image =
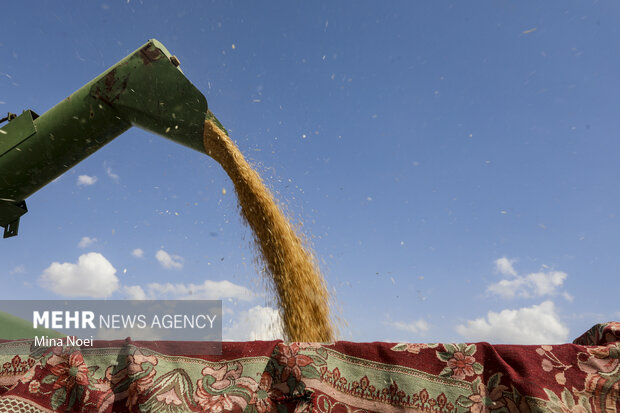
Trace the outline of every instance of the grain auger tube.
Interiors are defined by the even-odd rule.
[[[25,199],[47,184],[133,126],[149,131],[204,153],[203,136],[205,119],[211,119],[220,124],[209,110],[206,98],[185,76],[181,70],[179,60],[174,56],[159,42],[154,38],[43,114],[39,115],[30,109],[18,116],[10,114],[2,120],[7,123],[0,129],[0,224],[4,229],[4,238],[17,235],[21,216],[27,212]]]

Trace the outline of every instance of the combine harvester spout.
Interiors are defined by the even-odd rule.
[[[17,235],[20,217],[27,212],[25,199],[134,125],[204,153],[203,136],[205,118],[217,121],[208,109],[206,97],[185,77],[179,66],[179,60],[174,56],[157,40],[151,40],[144,45],[42,115],[26,109],[20,116],[9,114],[7,123],[0,130],[0,224],[4,229],[4,238]]]

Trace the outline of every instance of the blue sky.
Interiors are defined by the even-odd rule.
[[[341,338],[356,341],[477,341],[533,343],[570,341],[595,323],[620,319],[617,295],[620,204],[618,160],[620,44],[620,6],[613,2],[378,2],[182,2],[132,1],[14,3],[0,28],[0,112],[45,111],[147,41],[155,37],[180,59],[183,72],[206,95],[210,106],[275,193],[312,242],[342,318]],[[135,127],[29,198],[19,237],[0,241],[0,272],[4,278],[0,299],[165,297],[182,299],[190,290],[204,298],[222,298],[225,304],[224,336],[231,339],[266,338],[263,323],[274,318],[273,303],[256,271],[250,231],[241,224],[231,182],[212,159]]]

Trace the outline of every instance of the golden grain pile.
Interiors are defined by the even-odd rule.
[[[206,120],[203,143],[207,154],[216,160],[225,170],[234,184],[243,218],[253,230],[256,247],[260,254],[259,259],[272,279],[277,295],[276,299],[281,309],[285,333],[290,341],[328,342],[333,340],[333,333],[329,311],[329,297],[325,283],[311,250],[307,248],[276,203],[271,193],[264,184],[259,174],[250,166],[234,143],[223,129],[211,120]]]

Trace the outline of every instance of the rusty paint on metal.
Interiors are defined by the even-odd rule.
[[[116,78],[116,68],[107,73],[105,76],[97,85],[94,90],[94,96],[109,105],[112,105],[115,101],[119,100],[122,93],[126,90],[128,82],[128,77],[121,81]],[[103,85],[104,90],[101,89],[101,85]]]
[[[139,56],[142,58],[144,65],[148,65],[162,58],[164,54],[158,49],[151,44],[148,44],[140,50]]]

